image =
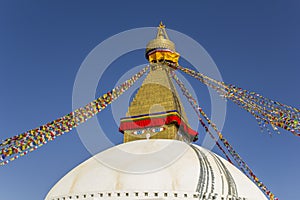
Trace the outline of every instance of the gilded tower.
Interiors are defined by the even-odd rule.
[[[172,139],[190,142],[196,139],[197,133],[189,127],[187,118],[181,101],[174,85],[172,81],[170,73],[173,69],[167,63],[177,64],[180,55],[176,52],[175,45],[169,38],[166,32],[165,27],[161,22],[157,32],[156,38],[152,40],[147,44],[145,54],[150,66],[150,71],[132,101],[129,107],[125,117],[121,119],[120,130],[124,135],[124,142],[143,139]]]

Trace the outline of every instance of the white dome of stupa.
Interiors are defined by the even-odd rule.
[[[60,180],[55,185],[46,196],[46,200],[53,200],[82,199],[88,200],[105,199],[141,199],[145,200],[164,199],[205,199],[228,200],[240,199],[243,200],[267,200],[265,196],[254,183],[239,170],[229,162],[212,152],[202,147],[175,140],[159,139],[152,139],[148,140],[141,140],[124,143],[106,150],[92,157],[73,169]]]

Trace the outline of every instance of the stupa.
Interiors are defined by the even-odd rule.
[[[129,199],[152,200],[175,199],[194,199],[207,200],[211,199],[222,200],[266,200],[267,198],[253,182],[232,164],[214,153],[202,147],[191,143],[197,139],[197,133],[189,125],[188,120],[181,101],[169,73],[173,70],[165,62],[177,63],[180,56],[176,51],[175,46],[166,33],[165,26],[161,23],[158,28],[156,38],[149,42],[146,47],[146,57],[149,61],[150,71],[131,103],[125,116],[121,119],[120,132],[124,134],[124,143],[101,152],[74,168],[55,184],[46,196],[45,200],[53,200],[82,199],[88,200],[113,199]]]

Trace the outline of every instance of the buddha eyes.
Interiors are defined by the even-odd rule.
[[[155,133],[163,131],[165,129],[163,127],[159,127],[157,128],[152,128],[151,132]]]
[[[157,127],[153,128],[150,128],[138,130],[133,131],[132,134],[138,135],[142,135],[143,134],[147,131],[147,132],[156,133],[163,131],[165,128],[161,127]]]
[[[137,130],[133,132],[133,134],[138,135],[140,135],[144,133],[146,131],[144,130]]]

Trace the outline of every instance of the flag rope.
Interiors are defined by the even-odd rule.
[[[223,82],[215,80],[205,75],[190,69],[181,66],[174,63],[166,62],[172,68],[180,70],[189,75],[195,78],[204,84],[212,88],[222,97],[230,100],[254,116],[262,130],[266,129],[269,134],[273,133],[269,128],[278,133],[280,128],[284,129],[290,132],[296,136],[300,136],[300,110],[291,106],[283,104],[279,102],[266,98],[261,95],[257,93],[248,91],[244,89],[237,87],[231,84],[226,84]]]
[[[0,143],[0,165],[4,165],[37,149],[42,146],[48,142],[53,140],[57,137],[62,135],[70,131],[94,116],[104,109],[115,100],[122,94],[132,86],[136,81],[148,71],[149,65],[140,71],[129,79],[105,94],[84,106],[79,108],[68,114],[55,120],[36,128],[25,132],[21,134],[8,138],[4,140]]]
[[[183,82],[180,81],[178,77],[174,71],[173,72],[172,70],[171,75],[173,79],[177,84],[180,88],[183,94],[187,99],[190,104],[195,112],[198,118],[198,119],[205,130],[215,142],[218,147],[222,152],[225,156],[229,162],[233,164],[230,158],[222,147],[219,143],[218,140],[209,129],[202,119],[200,114],[198,110],[199,108],[197,101],[192,96],[186,88],[183,83]]]
[[[198,104],[195,98],[192,97],[192,96],[184,85],[179,79],[177,75],[176,75],[174,71],[171,72],[172,77],[180,88],[182,92],[189,102],[193,108],[196,113],[201,124],[204,128],[206,132],[210,135],[220,149],[225,155],[228,161],[232,163],[229,157],[224,150],[219,144],[218,142],[217,142],[219,138],[223,144],[224,145],[231,156],[236,162],[240,168],[243,173],[249,178],[251,178],[256,185],[268,196],[270,200],[278,200],[278,198],[268,189],[264,183],[260,181],[250,168],[237,152],[234,149],[230,143],[224,137],[217,127],[210,119],[203,110]],[[218,135],[218,139],[213,135],[209,129],[209,128],[203,121],[201,117],[202,116],[206,121],[208,125],[210,125],[217,134]]]

